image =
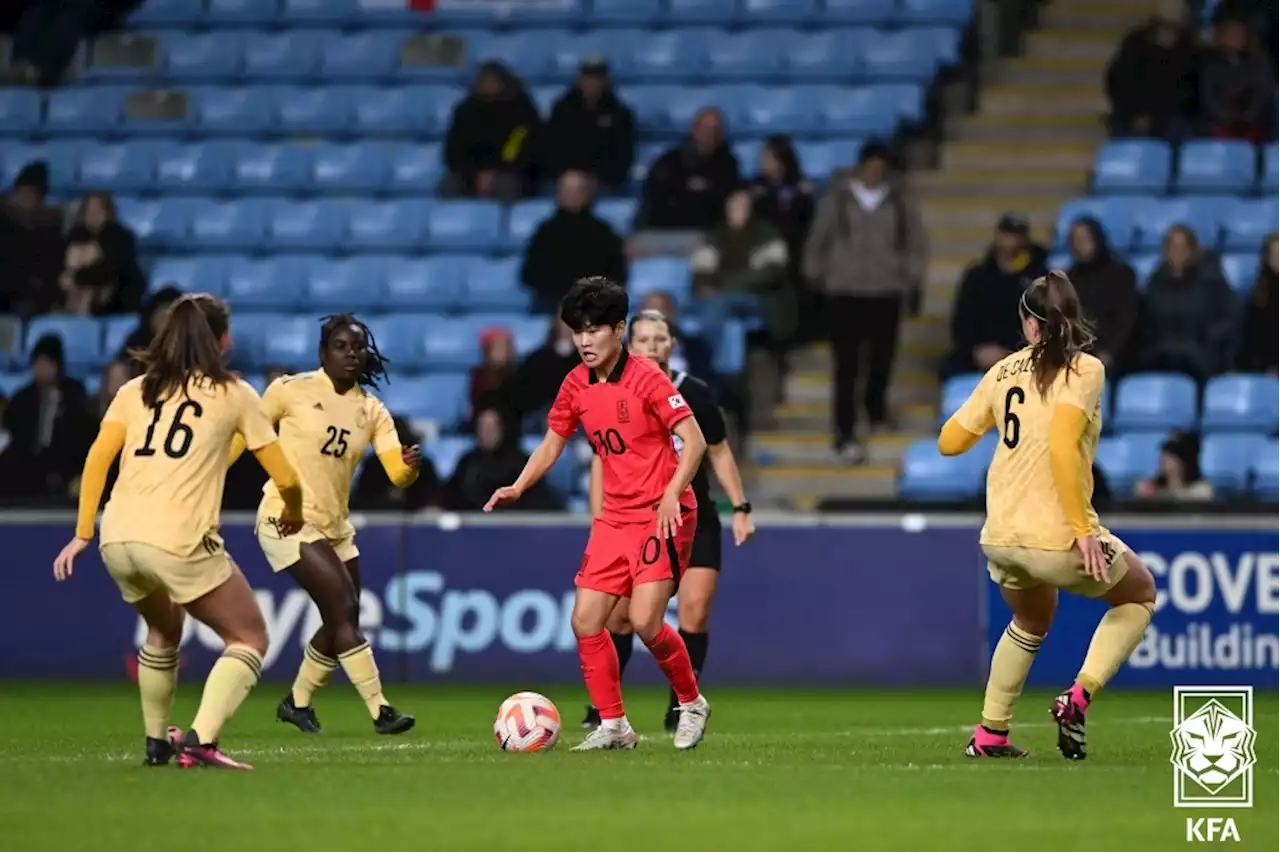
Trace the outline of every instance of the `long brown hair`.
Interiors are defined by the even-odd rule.
[[[206,292],[181,296],[167,310],[167,315],[159,332],[145,349],[132,350],[130,354],[144,365],[145,372],[142,385],[142,396],[146,407],[154,407],[180,388],[184,395],[188,395],[188,385],[194,375],[223,386],[235,377],[225,366],[221,342],[229,327],[229,310],[224,303]]]
[[[1035,385],[1042,399],[1047,395],[1060,371],[1067,370],[1067,382],[1072,363],[1095,339],[1092,325],[1085,319],[1080,301],[1072,283],[1064,272],[1055,270],[1034,281],[1023,294],[1020,306],[1021,315],[1034,321],[1039,329],[1039,341],[1032,346],[1031,358]]]

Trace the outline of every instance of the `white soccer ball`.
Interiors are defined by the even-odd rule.
[[[533,752],[547,750],[553,747],[559,739],[561,719],[558,709],[549,699],[538,692],[518,692],[506,699],[499,708],[494,724],[494,734],[499,747],[508,752]]]

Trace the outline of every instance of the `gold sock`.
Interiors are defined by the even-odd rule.
[[[138,652],[137,682],[139,689],[146,736],[155,739],[166,739],[172,709],[176,692],[178,672],[178,648],[158,648],[146,644]]]
[[[1113,607],[1104,615],[1094,633],[1076,682],[1092,696],[1111,679],[1136,648],[1151,620],[1154,609],[1154,603],[1127,603]]]
[[[993,653],[983,706],[982,724],[989,729],[1001,731],[1009,730],[1016,702],[1020,695],[1043,638],[1024,631],[1011,622],[1006,629]]]
[[[338,661],[319,652],[309,643],[304,650],[304,657],[292,687],[292,695],[296,708],[309,707],[316,692],[327,684],[333,672],[338,667]]]
[[[249,647],[237,644],[228,646],[210,671],[196,716],[191,726],[201,744],[210,744],[217,740],[224,725],[233,715],[259,679],[264,659],[257,651]]]
[[[383,694],[377,665],[368,642],[364,642],[352,649],[338,656],[338,660],[348,678],[356,689],[374,720],[378,717],[381,707],[387,703]]]

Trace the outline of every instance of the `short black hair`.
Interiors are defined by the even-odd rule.
[[[614,327],[626,321],[629,310],[628,294],[622,285],[604,276],[593,276],[577,280],[561,302],[560,318],[576,333],[588,328],[603,326]]]
[[[388,378],[388,366],[390,362],[378,349],[374,335],[367,325],[351,314],[338,314],[325,317],[322,324],[319,348],[319,357],[322,363],[333,333],[339,329],[349,327],[355,327],[363,336],[367,354],[364,367],[357,378],[357,384],[363,387],[377,389],[379,382]]]

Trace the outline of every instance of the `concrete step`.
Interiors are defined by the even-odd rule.
[[[1027,118],[1043,115],[1067,114],[1101,116],[1108,111],[1108,103],[1102,86],[1096,83],[1089,85],[1040,85],[1017,83],[995,83],[985,88],[980,97],[980,111],[987,114],[1021,115]]]
[[[808,502],[829,498],[864,499],[890,499],[897,495],[898,466],[865,466],[835,467],[830,464],[815,464],[780,467],[766,467],[757,469],[752,494],[760,494],[762,499],[773,500],[790,497]]]
[[[1044,28],[1027,33],[1024,55],[1072,59],[1088,58],[1109,61],[1124,34],[1123,29],[1075,26]]]
[[[779,432],[820,434],[830,436],[832,427],[832,415],[829,403],[782,403],[775,408],[775,420]],[[937,434],[937,404],[915,403],[891,411],[898,433],[912,435],[926,435]]]
[[[936,370],[938,361],[949,349],[949,331],[945,321],[938,325],[939,334],[920,342],[899,342],[894,366],[899,370],[932,372]],[[827,373],[832,369],[832,361],[827,344],[821,343],[797,350],[789,356],[789,369],[794,372]]]
[[[752,462],[763,467],[783,467],[839,464],[833,453],[831,436],[828,430],[823,432],[805,433],[778,432],[760,433],[752,436],[750,444]],[[910,443],[921,436],[894,434],[874,436],[867,440],[868,464],[874,467],[900,467],[902,457]]]
[[[1041,14],[1040,22],[1041,28],[1051,30],[1060,28],[1097,30],[1115,33],[1117,43],[1127,29],[1146,20],[1158,11],[1162,4],[1156,0],[1086,0],[1059,0],[1048,5]]]
[[[947,139],[997,142],[1008,141],[1088,141],[1099,145],[1107,139],[1107,132],[1100,116],[1091,114],[1066,114],[1062,115],[1044,114],[1028,115],[1014,114],[994,114],[979,112],[974,114],[953,116],[947,120],[945,131]]]
[[[1015,140],[999,142],[960,140],[946,143],[941,151],[941,167],[947,170],[993,170],[1010,169],[1059,172],[1070,170],[1085,172],[1091,167],[1097,146],[1092,140],[1037,141]]]
[[[1035,67],[1019,69],[998,67],[986,76],[988,85],[1002,83],[1014,83],[1047,86],[1073,86],[1102,85],[1104,74],[1104,68],[1092,67]],[[1095,60],[1088,58],[1087,62],[1092,66]]]
[[[1016,169],[969,169],[912,173],[907,181],[917,197],[960,198],[977,204],[980,199],[999,198],[1003,201],[1016,196],[1070,198],[1082,193],[1086,184],[1087,170],[1070,168],[1025,170]]]
[[[951,253],[966,253],[975,259],[983,254],[991,241],[993,223],[977,223],[970,226],[937,226],[929,229],[928,237],[930,249]],[[1050,237],[1053,228],[1046,226],[1032,227],[1031,235],[1033,240],[1043,243]]]
[[[891,379],[889,395],[890,407],[895,409],[915,404],[937,403],[938,397],[938,384],[935,371],[923,371],[897,370]],[[816,371],[792,371],[787,380],[784,399],[790,403],[829,402],[832,391],[832,379],[830,370]]]

